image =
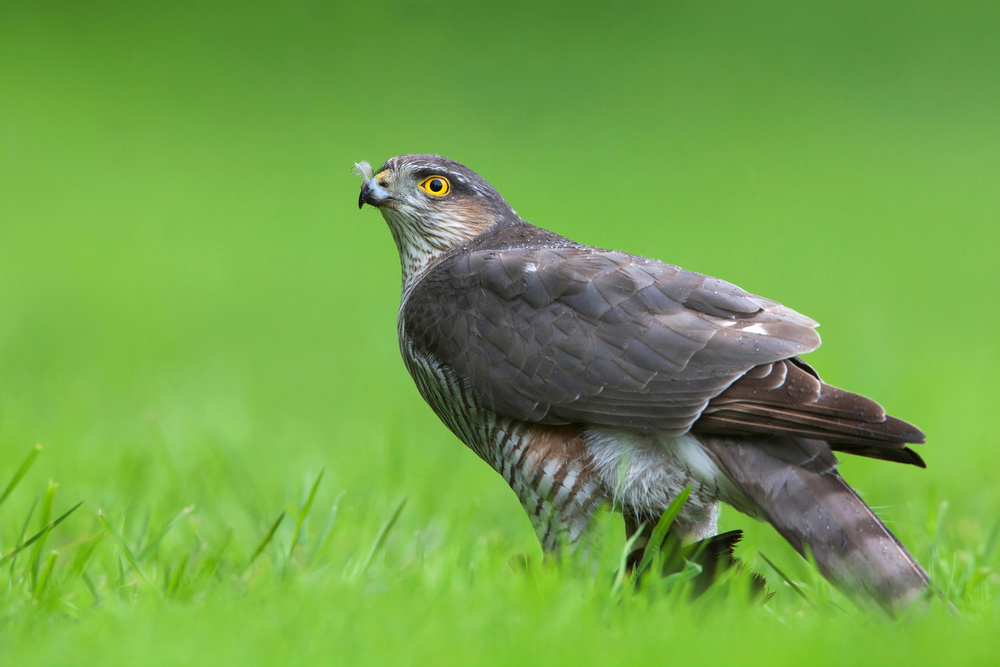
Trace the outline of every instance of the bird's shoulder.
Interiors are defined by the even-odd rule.
[[[522,420],[549,423],[583,422],[683,433],[711,400],[750,368],[813,350],[819,343],[813,321],[773,301],[752,295],[730,283],[639,256],[582,245],[541,229],[526,227],[499,230],[447,255],[419,281],[402,307],[401,324],[407,345],[455,371],[485,406]]]
[[[415,286],[403,307],[416,324],[427,324],[426,314],[436,313],[440,316],[462,304],[482,308],[489,302],[523,316],[546,311],[559,310],[597,326],[640,322],[651,325],[670,321],[682,328],[698,321],[714,330],[723,329],[746,333],[747,337],[765,336],[795,344],[791,355],[813,350],[820,344],[815,321],[770,299],[754,295],[728,282],[638,255],[584,245],[544,229],[526,224],[501,228],[447,254]]]

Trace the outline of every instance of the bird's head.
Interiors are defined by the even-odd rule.
[[[498,226],[524,223],[503,198],[485,179],[460,163],[437,155],[412,154],[390,158],[376,174],[367,162],[358,163],[355,167],[364,180],[359,199],[359,208],[367,204],[379,209],[388,224],[399,251],[403,272],[404,284],[449,250],[466,245],[476,237]]]

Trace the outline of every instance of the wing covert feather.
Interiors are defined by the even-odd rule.
[[[406,301],[400,318],[407,335],[422,349],[466,379],[473,395],[487,407],[499,413],[525,421],[550,424],[578,422],[610,427],[675,434],[686,432],[710,402],[750,369],[810,351],[820,345],[813,321],[773,301],[749,294],[729,283],[633,255],[567,244],[557,247],[480,248],[446,257],[417,284]]]

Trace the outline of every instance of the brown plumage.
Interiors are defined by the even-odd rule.
[[[398,320],[402,357],[424,398],[453,432],[499,472],[519,496],[547,550],[578,543],[595,508],[606,499],[625,514],[629,525],[651,524],[684,487],[693,489],[673,528],[683,539],[703,539],[715,534],[719,500],[771,523],[800,553],[810,549],[824,575],[850,593],[863,591],[889,608],[910,602],[927,587],[927,575],[838,474],[833,450],[924,467],[922,459],[906,444],[923,442],[923,434],[912,425],[889,416],[875,401],[828,385],[798,356],[819,347],[814,321],[774,301],[747,293],[732,284],[638,256],[585,246],[524,222],[488,183],[465,166],[434,155],[393,157],[374,177],[366,176],[359,202],[379,207],[390,227],[403,267],[403,296]]]

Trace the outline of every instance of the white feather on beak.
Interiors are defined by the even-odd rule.
[[[373,167],[366,161],[363,160],[354,164],[354,169],[355,173],[363,178],[364,184],[368,184],[374,175]]]

